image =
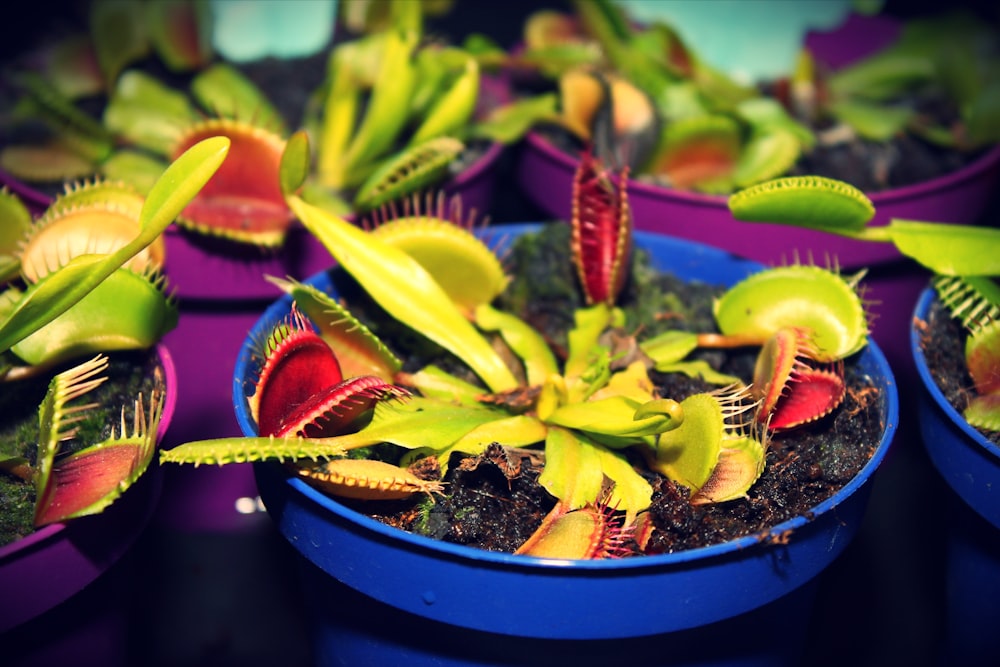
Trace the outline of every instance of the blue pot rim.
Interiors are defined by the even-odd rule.
[[[924,386],[937,406],[958,429],[968,438],[998,459],[1000,459],[1000,448],[980,432],[969,424],[963,415],[959,413],[945,396],[931,374],[921,343],[919,330],[913,325],[910,330],[910,343],[912,355],[919,375]],[[929,286],[922,291],[919,297],[914,311],[913,320],[926,321],[931,306],[936,298],[936,292],[933,287]]]
[[[391,527],[345,506],[296,477],[288,475],[286,481],[292,490],[308,498],[318,506],[387,540],[404,543],[411,548],[436,552],[457,559],[531,571],[555,567],[566,570],[616,572],[638,569],[660,569],[743,552],[762,543],[760,532],[726,542],[677,552],[622,559],[594,560],[551,559],[489,551],[433,539]],[[867,483],[886,455],[898,426],[899,408],[895,379],[887,360],[875,341],[869,337],[867,346],[859,354],[870,355],[871,362],[885,382],[885,430],[871,457],[854,478],[832,496],[813,507],[808,514],[794,517],[772,527],[767,534],[778,534],[799,529],[841,504]],[[272,324],[290,309],[292,298],[286,293],[268,307],[248,336],[240,352],[233,378],[233,399],[237,420],[244,435],[256,435],[256,426],[250,420],[244,392],[243,372],[251,362],[254,334],[266,324]],[[751,272],[765,269],[764,264],[741,258],[709,245],[647,231],[635,231],[635,247],[644,248],[644,241],[655,240],[678,244],[724,261],[742,264]],[[541,223],[519,223],[493,226],[490,231],[506,230],[516,234],[539,229]],[[309,278],[306,282],[323,279],[325,272]],[[254,465],[272,465],[265,461]]]

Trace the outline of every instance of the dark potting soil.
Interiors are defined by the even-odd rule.
[[[762,541],[784,541],[795,536],[773,533],[770,528],[788,519],[805,515],[852,479],[873,454],[885,426],[881,419],[882,398],[870,378],[861,376],[850,359],[846,364],[847,396],[842,406],[812,426],[772,436],[763,474],[745,498],[714,505],[692,506],[687,489],[657,474],[643,472],[655,490],[651,510],[657,528],[644,553],[667,553],[723,542],[746,535],[757,535]],[[477,458],[455,453],[449,463],[444,494],[397,501],[340,501],[349,507],[390,525],[437,539],[493,551],[512,552],[529,537],[556,502],[536,481],[545,457],[540,451],[509,449],[499,443]],[[547,225],[540,245],[517,242],[507,264],[515,279],[506,292],[506,303],[555,340],[554,349],[559,349],[573,307],[581,305],[566,251],[568,225]],[[650,268],[642,252],[636,254],[633,277],[621,304],[629,310],[629,330],[646,326],[650,336],[666,328],[716,332],[711,311],[711,297],[723,291],[717,286],[685,281]],[[694,356],[706,360],[716,369],[737,375],[749,382],[756,354],[755,348],[732,351],[697,351]],[[680,400],[691,394],[718,387],[680,374],[653,374],[662,396]],[[356,314],[378,329],[350,289],[350,279],[341,275],[338,290]],[[427,362],[425,358],[411,361],[418,367]],[[636,469],[644,471],[641,461],[635,459]],[[524,265],[535,272],[520,272]]]
[[[133,401],[141,390],[147,411],[150,393],[157,379],[162,383],[163,369],[155,350],[110,353],[108,369],[104,374],[109,380],[74,403],[99,402],[101,406],[86,413],[86,418],[77,425],[79,431],[77,437],[62,442],[61,454],[69,454],[106,439],[114,426],[120,432],[123,405],[126,424],[131,428],[134,413]],[[33,467],[36,463],[38,428],[38,407],[44,397],[51,376],[84,360],[80,359],[63,365],[51,373],[12,382],[0,383],[0,453],[24,457]],[[0,547],[34,532],[33,518],[36,496],[34,484],[0,471]]]
[[[971,397],[975,396],[976,392],[973,381],[967,370],[964,351],[967,333],[958,319],[951,317],[950,313],[939,300],[935,299],[930,307],[926,320],[916,320],[915,325],[919,328],[922,349],[931,375],[944,396],[959,414],[965,410]],[[1000,433],[977,429],[982,435],[995,444],[1000,445]]]

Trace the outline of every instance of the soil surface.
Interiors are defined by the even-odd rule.
[[[651,512],[656,528],[644,553],[673,552],[755,534],[762,540],[782,541],[790,537],[771,533],[770,528],[785,520],[804,515],[847,483],[870,458],[883,432],[879,391],[847,361],[848,398],[830,415],[808,427],[772,437],[763,474],[744,499],[713,505],[690,505],[687,489],[657,474],[643,472],[655,490]],[[430,502],[424,496],[401,501],[342,501],[347,505],[388,524],[438,539],[493,551],[511,552],[526,540],[555,502],[536,482],[545,456],[539,451],[502,448],[500,443],[478,458],[454,454],[447,471],[445,494]],[[531,304],[521,313],[540,330],[557,339],[571,311],[565,295],[576,291],[573,271],[564,251],[568,227],[563,225],[546,226],[547,244],[519,254],[518,245],[509,260],[511,273],[518,277],[506,293],[511,303]],[[666,317],[648,318],[644,326],[680,328],[695,331],[716,331],[710,307],[712,295],[722,292],[718,286],[683,282],[671,275],[650,270],[642,254],[638,252],[633,276],[642,276],[652,285],[641,288],[634,282],[627,287],[622,306],[634,309],[650,289],[660,290],[657,298],[673,304]],[[749,382],[757,349],[699,351],[693,354],[720,370],[738,375]],[[691,393],[718,388],[679,374],[654,374],[662,395],[679,400]],[[518,261],[528,261],[533,268],[555,271],[556,277],[547,281],[518,272]],[[353,299],[348,279],[337,286],[355,314],[366,320],[363,306]],[[642,554],[633,541],[627,555]],[[528,294],[520,291],[539,286],[543,288]],[[637,470],[645,471],[640,460],[634,460]],[[412,360],[418,367],[428,359]]]

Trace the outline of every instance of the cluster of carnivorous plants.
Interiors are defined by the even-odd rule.
[[[149,349],[177,324],[176,306],[166,290],[160,267],[164,253],[161,234],[223,162],[230,143],[223,136],[200,142],[173,162],[144,198],[122,184],[95,181],[71,188],[35,221],[21,202],[5,190],[0,193],[0,263],[3,285],[0,295],[0,397],[8,407],[33,381],[47,381],[47,392],[38,408],[36,426],[12,426],[14,409],[4,415],[4,436],[0,442],[0,470],[34,487],[35,527],[99,512],[122,494],[145,471],[154,454],[165,389],[157,384],[145,401],[141,394],[123,405],[120,418],[113,414],[97,426],[93,442],[69,452],[67,442],[77,440],[83,421],[105,413],[104,406],[81,401],[104,382],[112,352]],[[126,407],[134,413],[131,429],[126,423]]]
[[[750,187],[731,196],[728,205],[735,218],[745,221],[789,224],[871,242],[892,243],[900,252],[933,273],[932,282],[941,301],[956,318],[960,318],[968,334],[965,346],[966,364],[977,394],[971,398],[963,414],[971,425],[989,431],[1000,431],[1000,289],[995,281],[1000,274],[1000,231],[994,227],[896,219],[883,226],[868,225],[874,215],[874,208],[866,195],[847,183],[822,177],[808,176],[780,178]]]
[[[22,96],[15,117],[45,130],[43,144],[30,132],[27,143],[6,146],[0,154],[0,166],[27,182],[56,182],[95,175],[128,182],[144,193],[167,164],[197,142],[211,136],[228,136],[232,145],[226,161],[180,215],[176,223],[194,232],[267,248],[281,247],[294,220],[278,184],[278,166],[292,123],[300,122],[317,146],[302,198],[342,216],[365,211],[444,182],[470,164],[471,143],[512,142],[521,135],[504,124],[477,122],[477,105],[491,109],[503,101],[482,96],[479,62],[466,50],[425,36],[422,2],[388,2],[386,20],[378,29],[335,45],[328,54],[325,79],[310,97],[300,119],[285,118],[266,92],[236,66],[196,50],[183,64],[184,88],[155,76],[139,55],[148,51],[105,34],[112,8],[124,3],[97,1],[92,10],[92,33],[87,44],[111,52],[100,60],[116,63],[92,92],[101,95],[99,119],[84,110],[96,106],[91,98],[80,101],[66,92],[59,67],[18,70],[13,79]],[[127,34],[145,35],[148,16],[141,7],[172,3],[137,3],[119,16]],[[158,27],[159,44],[179,46],[192,40],[192,34]],[[206,19],[191,9],[184,15],[191,32],[204,38]]]
[[[723,195],[769,179],[790,174],[816,151],[858,141],[880,144],[902,134],[924,143],[973,155],[1000,140],[998,104],[1000,50],[995,29],[966,12],[945,13],[905,23],[896,42],[835,71],[828,71],[805,46],[785,78],[759,85],[745,85],[711,66],[673,27],[662,21],[636,25],[621,7],[608,0],[574,0],[571,13],[547,9],[532,13],[524,25],[524,48],[504,61],[514,72],[529,70],[554,83],[557,91],[531,95],[521,106],[527,123],[541,127],[561,127],[576,145],[596,142],[598,155],[610,163],[629,164],[636,177],[671,188]],[[871,182],[888,188],[892,156],[881,150],[871,164]],[[611,109],[610,142],[602,141],[601,130],[595,126],[604,105]]]
[[[415,207],[407,215],[379,217],[373,226],[362,228],[304,201],[297,193],[308,169],[308,141],[302,133],[293,136],[283,162],[283,185],[290,207],[391,323],[382,333],[350,312],[351,305],[306,283],[270,278],[293,299],[290,313],[270,325],[270,334],[253,343],[257,372],[245,391],[260,436],[190,442],[160,453],[162,462],[202,464],[276,460],[325,492],[353,498],[384,499],[449,492],[441,480],[454,452],[475,456],[496,445],[509,452],[541,446],[545,467],[538,481],[558,502],[519,553],[588,559],[624,553],[625,535],[638,534],[653,493],[647,475],[659,473],[688,488],[692,503],[719,503],[743,497],[763,470],[767,443],[777,432],[819,419],[837,408],[845,393],[843,360],[866,346],[867,322],[854,282],[821,267],[794,265],[761,272],[726,291],[713,306],[719,330],[702,334],[668,329],[642,339],[618,299],[632,269],[632,218],[621,174],[609,173],[590,152],[582,158],[574,181],[571,253],[579,273],[580,304],[564,343],[557,346],[519,313],[499,307],[510,279],[490,244],[472,230],[473,222],[454,218],[443,201]],[[756,376],[750,385],[687,356],[698,347],[759,346]],[[659,394],[651,372],[693,373],[717,385],[715,390],[677,400]],[[417,370],[402,370],[414,339],[432,343],[459,366],[430,361]],[[417,475],[407,463],[425,469],[430,459],[434,475]]]

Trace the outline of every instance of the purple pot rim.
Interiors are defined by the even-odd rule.
[[[927,287],[920,294],[912,318],[914,325],[910,329],[910,342],[911,350],[917,371],[922,383],[936,405],[956,427],[971,441],[1000,461],[1000,446],[996,445],[968,423],[964,416],[958,412],[946,397],[931,374],[921,343],[919,331],[915,325],[916,321],[925,321],[930,308],[936,297],[936,292],[933,287]]]
[[[489,174],[489,170],[497,163],[506,144],[494,141],[489,146],[485,152],[480,156],[467,168],[443,184],[443,189],[459,189],[479,180]]]
[[[621,571],[625,569],[655,569],[699,562],[709,559],[730,557],[761,543],[757,533],[721,543],[667,554],[650,555],[632,559],[580,560],[551,559],[489,551],[446,542],[411,533],[389,526],[345,506],[297,478],[289,475],[284,481],[295,492],[302,494],[325,512],[330,512],[394,543],[406,544],[409,548],[433,551],[455,559],[533,571],[555,567],[571,571]],[[770,528],[772,532],[794,531],[806,526],[848,500],[869,481],[882,462],[894,438],[899,420],[899,402],[895,378],[884,353],[869,336],[867,347],[860,354],[870,355],[871,362],[882,374],[887,387],[885,428],[872,456],[851,480],[835,494],[815,505],[808,516],[796,516]],[[661,237],[721,257],[725,255],[762,270],[763,264],[737,257],[723,250],[697,242],[656,232],[636,231],[636,244],[640,247],[644,238]],[[291,304],[291,296],[286,294],[271,303],[255,325],[255,329]],[[233,399],[241,429],[246,433],[240,412],[239,401],[245,402],[243,379],[234,371],[233,382]],[[538,223],[505,223],[504,228],[511,230],[536,228]],[[236,371],[242,366],[248,345],[246,340],[241,349]],[[320,278],[322,273],[309,277],[306,282]],[[253,465],[268,465],[268,462],[258,462]]]
[[[164,381],[168,389],[166,393],[162,415],[157,434],[158,440],[162,440],[170,424],[176,407],[178,388],[175,364],[168,348],[162,343],[157,343],[156,349],[164,371]],[[20,539],[0,547],[0,561],[33,549],[38,545],[53,540],[60,539],[67,528],[67,522],[57,522],[43,527]],[[157,465],[156,455],[150,462],[150,466]]]
[[[975,178],[1000,163],[1000,143],[988,149],[973,161],[959,169],[923,182],[876,192],[864,193],[877,208],[905,199],[928,195],[955,187]],[[711,195],[650,184],[630,177],[627,182],[629,191],[660,200],[674,200],[692,206],[715,208],[728,211],[728,195]],[[526,135],[527,144],[570,172],[577,166],[570,155],[556,147],[540,133],[533,130]]]

